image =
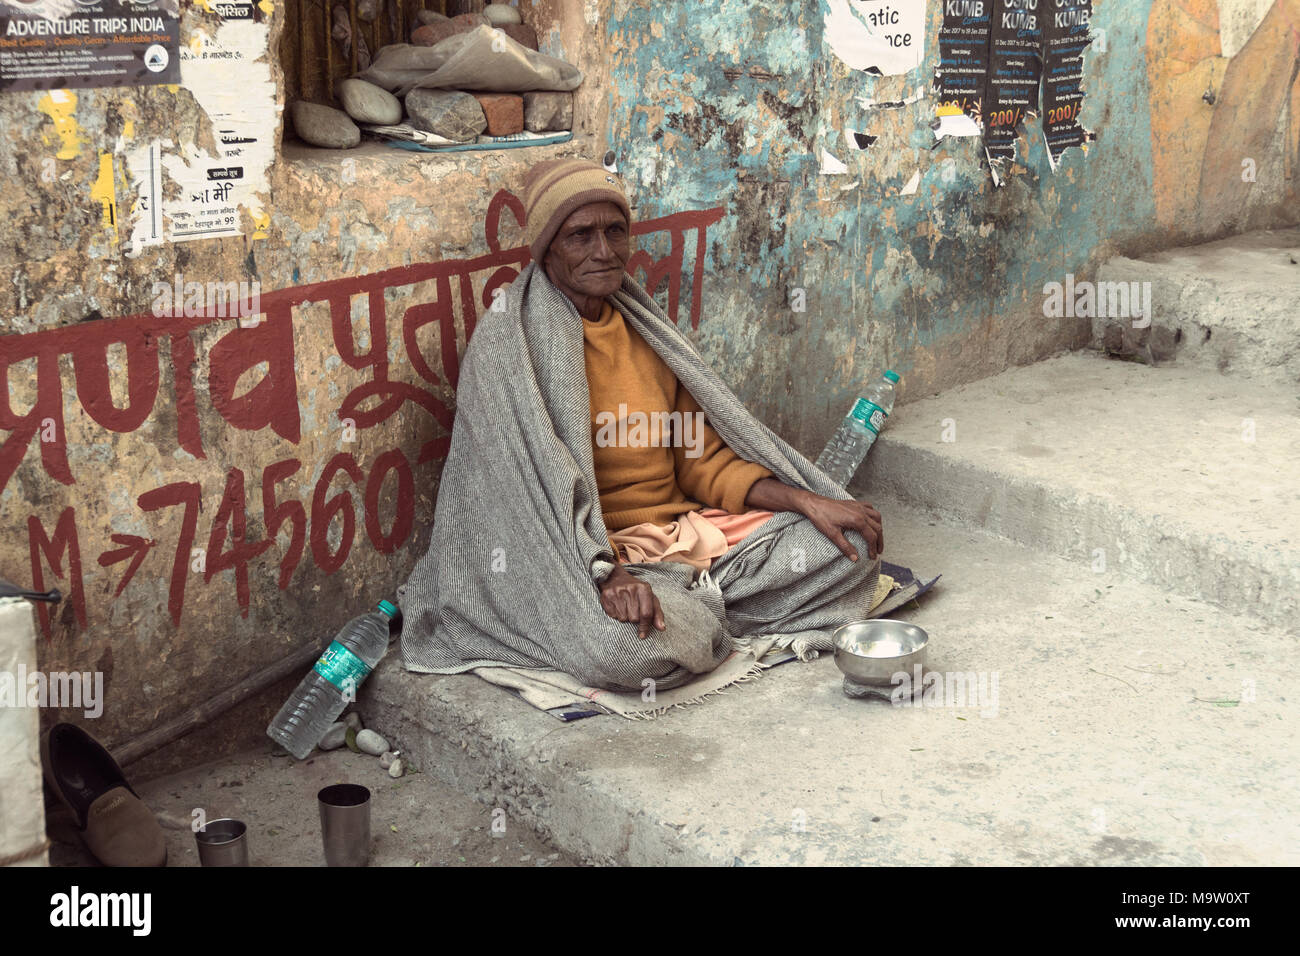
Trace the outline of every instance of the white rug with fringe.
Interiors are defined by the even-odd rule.
[[[830,634],[822,631],[805,631],[796,633],[764,635],[750,639],[733,640],[736,648],[719,666],[679,687],[658,691],[648,679],[642,692],[620,692],[585,686],[573,676],[554,669],[530,669],[499,666],[478,668],[469,671],[487,682],[511,690],[532,706],[564,721],[602,714],[613,714],[630,719],[649,719],[663,715],[672,709],[699,703],[733,685],[755,680],[768,668],[796,657],[803,661],[814,660],[830,643]],[[898,585],[894,579],[881,573],[872,604],[872,610],[877,609]]]

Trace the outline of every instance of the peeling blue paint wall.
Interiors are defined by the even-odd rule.
[[[1083,124],[1100,136],[1087,155],[1071,149],[1055,174],[1050,170],[1038,120],[1031,120],[1018,148],[1018,166],[1004,188],[994,189],[975,139],[946,139],[936,150],[930,126],[941,4],[930,0],[922,66],[902,76],[879,77],[848,69],[824,42],[825,0],[762,5],[739,0],[666,5],[645,0],[613,0],[609,28],[613,91],[609,143],[637,196],[639,216],[722,206],[725,218],[711,229],[699,345],[746,402],[803,451],[815,451],[864,384],[888,366],[904,374],[906,394],[916,397],[1087,342],[1086,320],[1044,318],[1042,285],[1090,273],[1115,253],[1136,254],[1169,242],[1155,215],[1147,60],[1149,2],[1097,2],[1093,23],[1106,37],[1086,58]],[[849,168],[843,175],[819,174],[823,147]],[[858,100],[901,101],[921,91],[921,99],[898,109],[865,108]],[[860,151],[847,141],[846,128],[879,137],[872,147]],[[806,290],[807,312],[790,308],[791,290]],[[914,195],[899,194],[916,171],[921,180]],[[1296,213],[1279,206],[1267,212],[1282,221]]]

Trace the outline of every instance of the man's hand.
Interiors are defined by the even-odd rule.
[[[746,498],[746,507],[774,511],[793,511],[803,514],[851,560],[858,561],[858,554],[843,532],[849,529],[860,531],[868,543],[869,557],[873,559],[883,552],[883,528],[881,514],[869,504],[852,500],[840,500],[827,498],[802,489],[790,487],[773,478],[762,478],[752,486]]]
[[[636,578],[619,565],[599,587],[602,608],[611,617],[619,621],[635,623],[639,626],[639,637],[643,639],[648,636],[652,624],[660,631],[665,630],[666,626],[660,604],[649,584]]]
[[[843,532],[850,529],[859,531],[867,541],[869,558],[874,559],[883,552],[883,527],[881,514],[871,505],[860,501],[830,499],[815,495],[810,495],[802,510],[805,515],[817,528],[837,545],[843,553],[853,561],[857,561],[859,556],[856,550]]]

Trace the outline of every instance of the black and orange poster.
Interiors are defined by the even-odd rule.
[[[175,84],[180,82],[178,49],[179,31],[179,0],[0,0],[0,91],[33,90]]]
[[[1055,170],[1063,153],[1071,147],[1085,148],[1092,135],[1079,124],[1078,117],[1084,101],[1083,78],[1083,54],[1090,42],[1091,0],[1056,0],[1045,25],[1043,84],[1042,97],[1044,134],[1051,168]]]
[[[1015,158],[1017,139],[1025,119],[1038,112],[1041,69],[1042,23],[1038,0],[996,0],[990,34],[989,66],[984,106],[984,142],[990,162],[1007,162]]]
[[[978,124],[982,121],[983,103],[987,81],[992,0],[947,0],[943,5],[943,19],[939,37],[939,64],[936,71],[935,86],[938,103],[935,129],[936,137],[941,139],[947,135],[978,135]],[[962,116],[970,122],[960,122]]]

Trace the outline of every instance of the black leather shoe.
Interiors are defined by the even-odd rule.
[[[165,866],[167,855],[165,836],[156,818],[131,788],[120,768],[105,748],[78,726],[68,723],[56,724],[42,739],[41,750],[45,778],[58,797],[72,811],[79,832],[91,853],[104,865],[112,867]]]

